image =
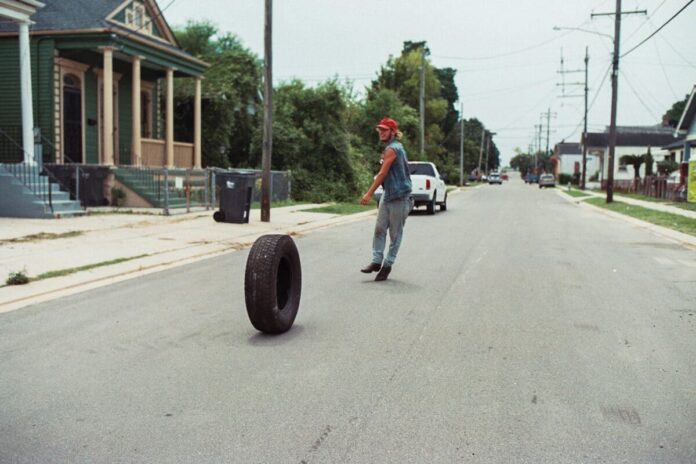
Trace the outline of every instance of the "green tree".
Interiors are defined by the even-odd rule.
[[[296,80],[277,86],[274,92],[274,112],[272,168],[279,170],[292,170],[293,195],[295,199],[319,202],[335,200],[352,201],[357,197],[361,185],[360,176],[365,174],[364,164],[359,153],[352,151],[350,134],[348,130],[348,91],[336,81],[327,81],[314,88],[307,87],[301,81]],[[253,158],[261,160],[262,131],[257,131],[254,136],[252,147]]]
[[[184,50],[210,64],[202,84],[202,153],[204,166],[241,167],[256,165],[259,161],[252,158],[250,149],[253,135],[260,129],[259,111],[262,63],[255,54],[243,46],[240,40],[232,34],[220,34],[216,26],[207,21],[199,22],[189,21],[184,28],[174,30],[178,41]],[[175,129],[177,136],[185,140],[192,140],[194,87],[190,80],[183,80],[175,89]]]
[[[680,100],[674,103],[670,109],[663,115],[663,120],[667,121],[671,127],[676,127],[680,119],[688,101],[689,95],[687,94],[683,100]]]
[[[634,178],[639,180],[640,176],[640,172],[639,174],[640,167],[645,161],[645,155],[623,155],[620,159],[621,164],[625,165],[629,164],[633,166],[634,170]]]
[[[647,152],[644,156],[645,164],[646,164],[645,173],[646,176],[652,176],[653,174],[654,160],[651,153],[651,149],[649,146]]]

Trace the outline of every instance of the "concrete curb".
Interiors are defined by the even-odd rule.
[[[653,234],[681,245],[690,249],[696,250],[696,237],[638,219],[619,213],[595,206],[584,201],[586,199],[594,197],[597,195],[589,195],[586,197],[573,197],[557,189],[557,193],[563,198],[572,203],[589,210],[600,213],[607,216],[627,222],[637,227],[647,230]]]
[[[24,286],[12,286],[13,296],[0,302],[0,313],[8,312],[34,304],[51,300],[122,281],[208,259],[225,254],[250,248],[258,237],[270,233],[286,234],[300,236],[310,232],[359,221],[376,214],[377,210],[373,209],[364,212],[340,216],[336,216],[323,220],[280,227],[271,231],[257,232],[239,236],[232,239],[213,243],[202,243],[163,251],[130,261],[79,272],[62,277],[58,277],[35,282]]]

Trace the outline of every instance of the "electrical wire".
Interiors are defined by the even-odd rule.
[[[606,80],[610,73],[612,68],[612,64],[609,64],[600,84],[588,108],[588,115],[597,99]],[[572,132],[567,136],[562,139],[564,140],[568,139],[572,137],[583,124],[584,120],[584,115],[583,117]]]
[[[662,29],[666,26],[674,19],[686,9],[690,4],[694,2],[694,0],[689,0],[686,4],[669,19],[658,28],[652,33],[635,46],[620,56],[622,58],[638,48],[659,32]]]
[[[652,13],[648,15],[645,19],[629,36],[625,37],[624,42],[627,42],[648,23],[648,20],[654,16],[666,2],[668,0],[663,0],[653,11]],[[637,5],[635,9],[640,9]]]
[[[645,102],[640,95],[635,89],[628,78],[626,73],[623,69],[619,71],[621,75],[624,79],[627,84],[634,95],[642,105],[645,110],[652,116],[654,120],[660,120],[653,111]]]

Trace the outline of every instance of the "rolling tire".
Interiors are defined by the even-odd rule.
[[[447,194],[446,192],[444,200],[440,205],[440,211],[446,211],[447,209]]]
[[[246,266],[244,287],[247,313],[251,323],[259,331],[270,334],[278,334],[283,333],[290,329],[294,322],[299,308],[301,293],[301,265],[298,251],[292,238],[288,235],[263,235],[256,240],[249,253]]]
[[[214,218],[215,222],[223,222],[224,220],[224,214],[222,211],[218,210],[219,211],[215,211],[213,215],[213,220]]]
[[[436,200],[436,196],[437,192],[435,191],[433,195],[433,199],[432,200],[427,206],[427,214],[430,215],[434,215],[435,213]]]

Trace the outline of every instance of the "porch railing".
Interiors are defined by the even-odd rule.
[[[161,167],[166,166],[167,162],[166,157],[166,144],[164,140],[145,138],[141,139],[142,161],[142,165],[146,167]],[[194,164],[194,145],[191,143],[174,141],[174,165],[178,168],[192,168]],[[132,165],[134,160],[130,161]]]

